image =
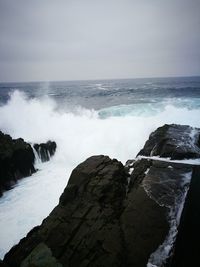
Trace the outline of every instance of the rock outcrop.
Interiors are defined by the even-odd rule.
[[[6,266],[13,267],[105,267],[109,266],[118,267],[154,267],[178,267],[182,266],[181,253],[186,253],[181,241],[192,243],[192,238],[189,233],[192,225],[198,240],[198,233],[197,224],[193,222],[197,215],[191,214],[195,210],[199,211],[197,197],[199,190],[199,168],[189,164],[177,163],[170,161],[165,161],[149,158],[138,158],[134,160],[129,160],[125,166],[115,159],[100,155],[91,157],[76,167],[72,172],[68,184],[60,198],[59,203],[41,225],[34,228],[15,246],[7,253],[3,261]],[[198,157],[198,129],[193,129],[186,126],[182,126],[172,125],[166,125],[153,133],[140,154],[155,155],[177,158]],[[186,142],[185,147],[180,148],[181,141],[177,146],[176,141],[170,141],[170,131],[174,135],[174,131],[179,133],[179,139]],[[191,258],[192,253],[190,253],[186,262]],[[187,195],[188,190],[192,176],[191,186]],[[186,196],[187,198],[186,205],[184,206]],[[196,190],[193,198],[193,190]],[[190,267],[186,263],[184,267]],[[179,229],[177,241],[176,236]],[[183,207],[184,211],[181,218]],[[157,136],[158,145],[155,136]],[[181,222],[179,227],[180,217]]]
[[[196,166],[194,170],[189,191],[186,199],[180,223],[179,230],[176,241],[173,256],[168,266],[173,267],[182,267],[199,266],[199,245],[200,232],[199,228],[200,224],[200,206],[199,202],[200,190],[200,166]]]
[[[0,195],[1,195],[3,191],[10,189],[15,182],[19,179],[30,175],[35,172],[34,163],[34,154],[30,144],[26,143],[22,138],[16,139],[12,139],[9,135],[3,134],[0,130]]]
[[[34,168],[35,157],[33,149],[30,144],[26,142],[21,138],[16,139],[12,139],[9,135],[5,134],[0,131],[0,197],[4,191],[8,190],[20,179],[24,177],[30,176],[32,174],[36,171],[35,166]],[[38,156],[42,162],[47,161],[54,155],[56,148],[56,143],[52,141],[48,141],[47,143],[38,144],[34,144],[35,151],[38,152]]]
[[[158,129],[150,135],[149,140],[145,144],[144,148],[140,151],[138,155],[149,156],[153,156],[168,157],[172,159],[185,159],[200,158],[200,129],[184,125],[175,125],[177,124],[168,125],[166,124]]]
[[[130,266],[145,267],[151,254],[155,252],[159,245],[163,243],[171,227],[171,223],[168,217],[171,210],[176,207],[177,199],[181,199],[184,194],[184,185],[183,181],[186,175],[191,175],[192,167],[187,165],[174,164],[144,159],[135,162],[133,166],[134,170],[128,177],[122,164],[116,160],[112,160],[105,156],[95,156],[88,159],[77,167],[72,173],[68,185],[60,198],[60,203],[44,221],[42,225],[32,230],[26,238],[22,239],[18,245],[12,248],[10,252],[5,256],[4,262],[11,267],[21,266],[26,267],[35,266],[39,267],[44,266],[67,266],[72,267],[97,266]],[[40,260],[42,254],[42,261],[47,265],[42,265]],[[158,261],[155,256],[154,262]],[[176,215],[176,211],[174,215],[173,221]]]
[[[42,162],[45,162],[50,160],[51,156],[53,156],[55,154],[56,148],[57,147],[56,142],[52,141],[49,141],[45,143],[35,144],[33,146]]]

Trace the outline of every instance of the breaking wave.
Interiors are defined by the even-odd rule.
[[[112,158],[116,158],[124,163],[129,159],[134,158],[140,149],[142,148],[150,133],[158,127],[166,123],[188,124],[194,127],[200,127],[200,110],[197,108],[177,107],[168,103],[164,106],[150,104],[114,106],[106,109],[96,110],[91,110],[79,107],[59,106],[56,102],[49,98],[38,99],[34,98],[30,99],[24,94],[18,91],[14,91],[11,95],[9,101],[0,107],[0,128],[4,133],[8,133],[14,138],[22,137],[27,141],[31,143],[38,142],[45,142],[50,139],[56,141],[57,145],[57,150],[55,155],[50,162],[37,164],[38,172],[31,176],[18,182],[14,189],[4,193],[3,197],[0,200],[0,226],[1,230],[0,249],[0,258],[33,227],[41,222],[58,202],[59,198],[67,183],[70,173],[75,166],[90,156],[98,154],[104,154],[108,155]]]

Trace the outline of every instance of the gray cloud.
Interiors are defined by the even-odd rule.
[[[28,0],[0,0],[0,81],[47,80],[90,79],[160,76],[193,75],[200,75],[200,0],[192,0],[103,0],[99,1],[95,0]]]

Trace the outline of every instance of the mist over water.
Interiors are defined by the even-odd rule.
[[[6,93],[1,87],[0,96],[5,100],[1,102],[0,111],[0,130],[9,134],[14,138],[21,137],[31,143],[38,143],[53,140],[57,142],[57,150],[50,162],[37,164],[39,171],[30,177],[21,180],[12,190],[5,192],[0,201],[0,258],[30,230],[41,222],[57,204],[60,196],[66,185],[71,172],[74,167],[90,156],[100,154],[108,155],[112,158],[116,158],[124,163],[129,159],[134,158],[142,147],[152,131],[166,123],[188,124],[194,127],[200,127],[200,96],[199,83],[192,83],[190,94],[185,88],[189,86],[189,82],[185,87],[176,81],[175,95],[170,98],[169,86],[164,83],[157,89],[155,84],[144,82],[135,87],[129,83],[115,81],[115,83],[103,82],[76,84],[68,86],[68,90],[64,90],[64,85],[59,85],[57,90],[47,87],[39,86],[40,90],[28,90],[24,84],[22,90],[19,85]],[[163,96],[159,99],[156,92],[152,95],[152,90],[162,91]],[[138,86],[141,90],[137,94]],[[164,94],[164,87],[168,88]],[[81,85],[83,90],[79,90]]]

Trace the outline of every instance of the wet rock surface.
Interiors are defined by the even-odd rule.
[[[0,261],[0,267],[8,267],[7,263],[6,265],[1,259]]]
[[[30,145],[30,144],[26,143],[22,138],[16,139],[12,139],[9,135],[3,134],[0,130],[0,195],[1,195],[3,191],[10,189],[15,182],[19,179],[30,175],[35,172],[34,163],[34,154]]]
[[[180,267],[199,266],[199,243],[200,233],[199,229],[200,223],[200,207],[199,203],[200,189],[200,166],[195,166],[194,170],[189,191],[186,199],[180,223],[179,230],[177,237],[173,256],[168,266],[173,267]]]
[[[140,151],[138,155],[149,156],[153,156],[168,157],[172,159],[183,159],[200,158],[200,144],[199,140],[200,133],[200,129],[184,125],[178,125],[174,124],[168,125],[167,124],[161,127],[160,127],[150,135],[149,140],[145,144],[144,148]]]
[[[146,265],[151,254],[164,242],[165,238],[169,231],[170,225],[167,216],[169,209],[169,205],[175,205],[175,196],[182,193],[182,188],[177,181],[182,179],[185,173],[190,173],[193,167],[185,165],[165,163],[157,161],[144,159],[135,162],[133,165],[134,170],[129,177],[125,168],[118,160],[112,160],[106,156],[94,156],[81,163],[78,167],[73,170],[67,186],[60,198],[60,203],[44,221],[41,226],[34,229],[29,233],[27,237],[21,240],[19,244],[11,249],[9,253],[5,256],[4,262],[11,267],[21,266],[25,267],[38,266],[44,266],[37,259],[42,252],[38,249],[42,246],[46,252],[42,254],[44,262],[55,262],[55,266],[68,266],[72,267],[83,266],[133,266],[142,267]],[[169,195],[169,199],[161,199],[161,194]],[[173,169],[173,177],[171,177],[171,166]],[[171,178],[171,183],[167,180]]]
[[[0,196],[2,196],[3,192],[12,188],[17,181],[18,180],[24,177],[29,176],[37,171],[34,166],[35,158],[33,149],[29,143],[25,142],[22,138],[14,139],[9,135],[5,134],[0,131]],[[50,157],[53,156],[56,150],[56,143],[53,141],[48,141],[47,143],[37,144],[33,145],[37,153],[38,152],[42,162],[50,160]]]

